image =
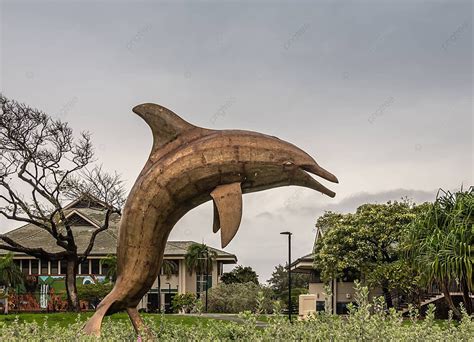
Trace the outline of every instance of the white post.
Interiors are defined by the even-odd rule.
[[[5,301],[5,311],[4,309],[5,314],[8,314],[9,312],[8,295],[8,286],[6,286],[5,291],[5,296],[6,294]]]

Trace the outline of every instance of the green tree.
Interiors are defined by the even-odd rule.
[[[92,304],[96,307],[101,300],[112,290],[113,284],[109,282],[101,283],[103,282],[98,282],[94,284],[81,284],[77,286],[78,294],[79,299],[87,301]]]
[[[272,292],[270,288],[262,286],[253,282],[249,282],[245,283],[233,283],[229,284],[221,283],[209,290],[209,294],[208,303],[210,312],[223,313],[238,313],[246,311],[250,311],[254,312],[258,311],[270,313],[272,309]]]
[[[275,269],[271,277],[268,281],[269,286],[273,292],[274,298],[279,299],[287,308],[288,304],[288,263],[284,266],[280,264],[280,265],[275,266]],[[292,272],[292,301],[294,306],[296,302],[295,299],[295,293],[297,298],[297,296],[302,293],[306,293],[309,285],[310,275],[308,274],[298,273]]]
[[[175,274],[178,269],[178,265],[173,261],[171,260],[163,259],[162,261],[161,270],[159,274],[157,279],[158,283],[158,290],[159,288],[158,295],[158,307],[159,305],[158,311],[161,312],[161,274],[165,275],[166,279],[170,279],[173,274]]]
[[[20,269],[18,265],[14,263],[13,258],[13,253],[9,253],[4,256],[0,258],[0,284],[6,287],[5,295],[6,300],[5,307],[5,313],[8,313],[8,292],[9,288],[13,287],[13,288],[18,286],[23,285],[24,280],[24,276]]]
[[[258,276],[256,272],[249,266],[245,267],[241,265],[239,265],[232,270],[233,271],[223,273],[221,277],[221,281],[226,284],[239,283],[246,283],[250,282],[258,284]]]
[[[78,267],[90,254],[94,246],[98,234],[108,229],[111,217],[119,215],[124,199],[124,190],[119,174],[107,174],[98,166],[91,168],[94,162],[94,151],[89,132],[84,132],[75,137],[72,130],[67,123],[56,120],[41,111],[9,99],[0,94],[0,215],[7,219],[34,225],[48,234],[58,247],[54,252],[41,246],[28,247],[4,234],[0,234],[0,249],[27,254],[33,257],[51,261],[61,260],[65,266],[65,284],[69,310],[79,311],[79,302],[77,294],[76,279]],[[104,206],[104,217],[100,227],[91,233],[84,250],[78,250],[77,236],[73,230],[73,220],[68,216],[66,201],[80,196],[88,196],[99,200]],[[81,240],[86,237],[81,234]]]
[[[357,208],[356,213],[342,214],[328,212],[318,219],[316,226],[325,232],[315,245],[315,267],[321,271],[321,276],[325,281],[342,277],[347,270],[354,270],[361,273],[370,287],[381,287],[383,291],[386,302],[389,307],[393,306],[390,291],[395,289],[402,293],[412,291],[416,285],[416,276],[408,263],[398,262],[401,257],[400,242],[410,225],[415,219],[420,209],[408,200],[389,202],[385,204],[365,204]]]
[[[173,297],[171,305],[174,312],[180,312],[189,313],[193,309],[196,304],[197,299],[195,294],[191,293],[187,293],[183,294],[178,294]]]
[[[198,274],[204,274],[212,272],[213,267],[213,263],[217,257],[217,252],[211,248],[204,244],[194,243],[188,247],[187,252],[185,256],[185,263],[190,274],[194,272]]]
[[[444,294],[445,300],[453,312],[460,318],[461,311],[455,306],[450,294],[450,287],[457,284],[463,295],[464,306],[469,314],[473,313],[472,301],[469,295],[473,288],[473,266],[474,258],[473,254],[474,246],[474,188],[470,187],[466,192],[462,190],[452,193],[448,191],[440,190],[435,201],[428,209],[425,215],[421,215],[413,224],[406,240],[408,255],[413,264],[418,270],[422,276],[423,283],[428,286],[434,283],[438,284]]]
[[[115,282],[117,277],[117,259],[116,255],[108,255],[100,260],[100,263],[103,267],[104,265],[107,267],[106,278],[108,281]]]

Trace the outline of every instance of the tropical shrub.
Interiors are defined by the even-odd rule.
[[[277,312],[268,318],[268,323],[263,329],[258,322],[259,316],[248,312],[240,314],[243,323],[227,322],[216,320],[199,320],[194,324],[179,324],[164,320],[157,323],[149,317],[144,318],[150,331],[147,335],[142,333],[141,340],[162,341],[454,341],[472,341],[474,337],[474,318],[463,311],[462,318],[459,322],[448,320],[441,324],[434,320],[434,306],[431,306],[425,318],[421,320],[417,311],[412,309],[408,321],[404,320],[399,313],[392,309],[387,312],[383,299],[379,298],[370,303],[367,299],[368,288],[359,288],[356,297],[357,305],[351,306],[348,317],[342,317],[325,313],[319,313],[303,321],[295,321],[291,325],[286,317]],[[3,341],[98,341],[97,339],[81,335],[80,331],[83,326],[83,322],[79,317],[76,323],[67,327],[51,326],[46,323],[21,323],[17,320],[8,324],[0,323],[0,335]],[[105,318],[100,341],[138,341],[130,323],[126,321],[114,321],[109,317]]]
[[[406,238],[405,245],[409,259],[420,274],[422,282],[427,286],[437,284],[444,294],[445,301],[456,316],[461,317],[461,310],[456,307],[450,294],[454,285],[458,292],[462,292],[464,306],[469,314],[473,313],[472,300],[468,294],[473,292],[474,234],[474,186],[465,191],[461,190],[453,193],[446,191],[440,190],[435,201],[428,209],[424,215],[420,215],[414,222]]]
[[[191,293],[187,293],[183,294],[178,294],[173,297],[172,302],[172,308],[174,312],[189,313],[192,311],[196,304],[197,298],[195,294]]]
[[[245,266],[239,265],[229,272],[223,273],[221,277],[221,281],[226,284],[237,283],[243,283],[252,282],[258,285],[258,276],[256,272],[249,266]]]
[[[221,283],[216,286],[209,289],[208,308],[208,312],[225,313],[237,313],[245,311],[255,312],[257,310],[258,298],[263,296],[264,300],[260,298],[262,310],[265,312],[272,312],[272,301],[271,299],[272,293],[270,289],[254,283],[255,282],[248,282],[246,283],[235,283],[229,284]]]
[[[288,304],[288,267],[287,263],[284,267],[282,264],[275,266],[274,270],[270,279],[268,279],[268,283],[270,287],[273,292],[273,298],[280,301],[283,307],[287,308]],[[296,293],[295,289],[307,289],[309,285],[310,278],[310,274],[292,272],[292,293]],[[293,306],[297,303],[293,297],[292,299]],[[302,294],[305,291],[301,291]]]
[[[98,282],[95,284],[82,284],[77,286],[77,290],[80,301],[81,300],[87,301],[95,306],[112,290],[113,284],[109,282],[102,283]]]

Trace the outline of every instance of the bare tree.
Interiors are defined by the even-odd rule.
[[[66,286],[69,310],[79,310],[79,303],[76,286],[76,277],[79,264],[87,258],[93,248],[96,237],[99,233],[108,229],[110,216],[115,213],[119,213],[124,200],[124,191],[120,177],[116,174],[108,174],[99,167],[88,169],[94,161],[90,134],[83,131],[77,139],[67,123],[55,120],[40,111],[6,98],[0,93],[0,214],[9,219],[34,225],[46,231],[62,250],[58,252],[47,251],[40,246],[34,248],[26,247],[5,235],[0,235],[0,249],[23,253],[36,257],[52,261],[61,260],[66,263]],[[100,200],[105,209],[105,218],[101,226],[92,232],[86,251],[79,251],[65,208],[65,203],[76,196],[89,196]]]

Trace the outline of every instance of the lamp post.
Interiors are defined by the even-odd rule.
[[[292,305],[291,296],[291,237],[292,233],[287,231],[286,232],[282,232],[279,234],[283,235],[287,235],[288,237],[288,317],[290,324],[291,322]]]
[[[208,282],[209,264],[209,259],[208,250],[206,247],[206,287],[205,291],[206,295],[205,300],[205,311],[207,314],[208,310]]]
[[[161,267],[158,275],[157,288],[158,309],[158,313],[161,313],[161,277]]]
[[[171,284],[169,282],[165,284],[169,285],[168,286],[168,290],[169,300],[168,312],[170,311],[171,305]]]

